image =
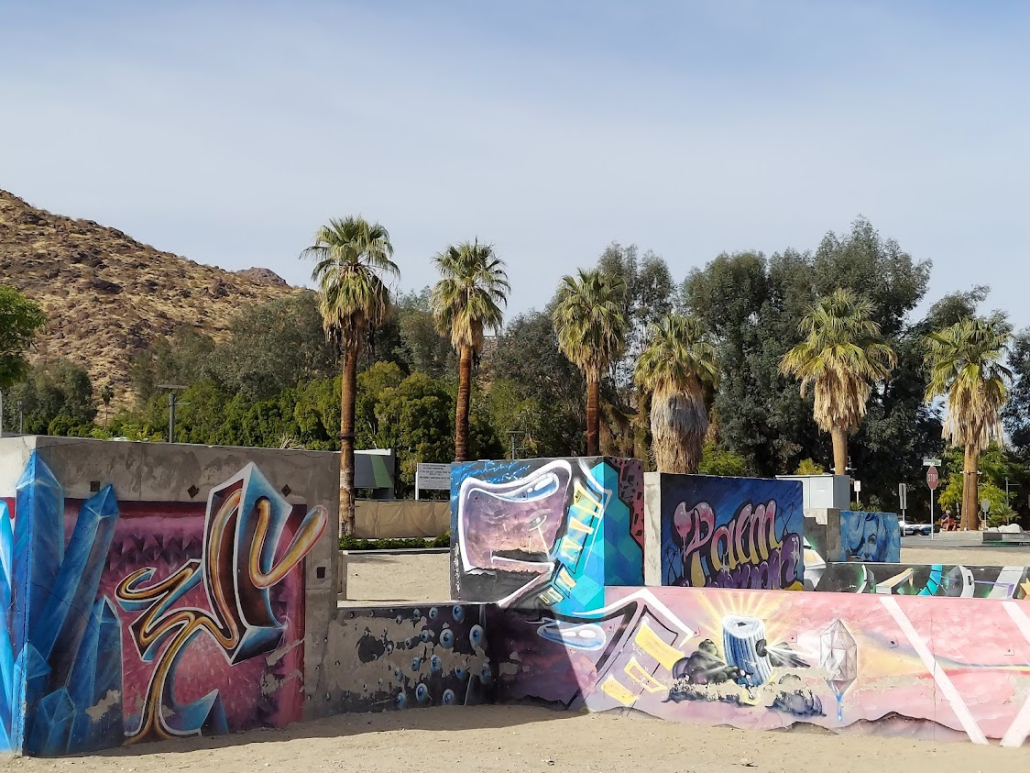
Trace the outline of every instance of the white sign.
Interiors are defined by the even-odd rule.
[[[991,508],[991,503],[989,499],[985,498],[980,500],[980,504],[981,508],[984,513],[989,513]]]
[[[415,476],[416,498],[418,490],[450,490],[450,464],[426,463],[418,463]]]
[[[923,457],[923,467],[940,467],[942,463],[941,459],[935,458]]]
[[[853,483],[854,489],[856,493],[860,493],[861,491],[861,482],[858,480],[854,480]]]

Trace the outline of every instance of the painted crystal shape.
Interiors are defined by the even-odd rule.
[[[820,634],[820,665],[827,673],[825,678],[837,698],[838,704],[838,719],[842,721],[842,702],[844,695],[858,677],[858,646],[854,638],[842,620],[838,618],[825,628]]]

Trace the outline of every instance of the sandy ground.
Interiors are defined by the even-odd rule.
[[[727,773],[750,770],[770,773],[831,770],[835,773],[977,773],[1024,773],[1030,769],[1030,746],[1014,750],[960,743],[938,744],[902,739],[837,736],[815,728],[800,728],[791,732],[762,733],[668,723],[635,714],[621,716],[557,712],[539,707],[489,706],[444,708],[375,714],[351,714],[275,730],[127,747],[90,756],[49,760],[18,758],[0,759],[0,771],[78,771],[104,773],[169,770],[195,773],[271,771],[334,771],[391,773],[477,771],[646,771],[650,773]],[[352,557],[348,567],[349,604],[369,604],[437,601],[449,598],[447,554],[402,556],[367,555]],[[926,546],[916,538],[905,538],[902,561],[1005,565],[1030,563],[1030,548],[983,549],[970,539]]]
[[[369,555],[351,554],[348,563],[348,595],[344,604],[351,605],[403,602],[433,602],[449,599],[449,559],[446,553],[411,555]],[[902,563],[932,563],[982,565],[1030,565],[1030,547],[983,547],[980,538],[957,533],[938,535],[932,543],[929,538],[907,537],[902,540]]]
[[[77,771],[107,773],[134,771],[189,771],[193,773],[251,773],[255,771],[334,771],[391,773],[477,771],[495,772],[552,771],[646,771],[650,773],[734,773],[750,770],[772,773],[811,771],[842,773],[977,773],[1025,773],[1030,767],[1030,746],[1014,750],[957,743],[937,744],[907,740],[837,736],[823,732],[749,733],[732,729],[695,727],[634,716],[572,714],[533,707],[460,707],[411,710],[381,714],[351,714],[277,730],[128,747],[88,757],[47,760],[17,758],[0,762],[0,771]]]

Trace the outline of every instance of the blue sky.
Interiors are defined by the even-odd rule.
[[[405,290],[435,281],[428,258],[449,243],[474,237],[493,242],[511,270],[513,312],[545,304],[562,274],[591,263],[612,239],[665,256],[678,280],[722,251],[813,249],[827,230],[844,230],[859,213],[917,258],[935,263],[929,299],[981,282],[993,287],[988,307],[1007,309],[1018,326],[1030,325],[1024,294],[1028,283],[1030,127],[1027,75],[1030,71],[1030,5],[1016,2],[607,2],[174,2],[0,2],[0,186],[43,208],[112,225],[154,246],[230,269],[265,265],[294,283],[306,282],[310,266],[296,258],[321,222],[358,212],[390,228]]]

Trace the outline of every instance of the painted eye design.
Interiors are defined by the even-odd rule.
[[[487,664],[482,667],[482,669],[480,673],[480,677],[483,682],[488,682],[492,680],[492,673],[489,665]]]
[[[395,619],[395,621],[398,625],[403,623],[403,617],[399,614]]]
[[[446,689],[442,696],[442,701],[444,705],[455,705],[456,697],[454,691],[450,689]]]
[[[431,672],[440,672],[442,667],[441,659],[437,656],[433,655],[430,659]]]
[[[418,658],[413,659],[411,667],[413,671],[418,671],[421,665],[421,660]]]
[[[478,625],[474,625],[470,630],[469,635],[469,639],[472,646],[477,648],[482,644],[484,633],[483,628]]]
[[[397,708],[405,708],[407,704],[407,695],[402,691],[397,694],[395,701]]]
[[[458,622],[462,622],[464,615],[464,611],[461,606],[455,605],[452,610],[452,614],[454,618]]]
[[[426,703],[429,699],[429,691],[427,687],[424,683],[419,683],[416,688],[415,693],[416,699],[421,703]]]
[[[432,639],[433,633],[428,629],[423,629],[420,634],[420,639],[423,643],[427,643]]]
[[[414,645],[414,639],[413,639],[409,637],[405,639],[404,644],[405,648],[411,649]]]
[[[412,619],[418,621],[421,617],[421,610],[416,608],[413,612],[412,615]]]
[[[460,667],[454,670],[454,676],[460,681],[464,681],[467,676],[467,673],[465,669]]]
[[[439,613],[437,608],[434,607],[430,609],[429,615],[430,619],[431,619],[435,620],[438,616]]]
[[[400,668],[395,668],[394,673],[394,678],[398,681],[402,679],[402,672]]]
[[[440,637],[440,644],[447,648],[451,648],[454,643],[454,634],[450,629],[446,629],[441,632]]]

